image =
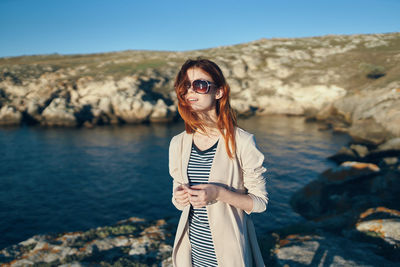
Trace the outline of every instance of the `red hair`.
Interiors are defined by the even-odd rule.
[[[187,71],[192,68],[198,68],[210,75],[217,87],[218,88],[222,89],[223,93],[222,97],[216,101],[217,126],[225,141],[226,150],[230,158],[234,158],[236,147],[235,136],[234,132],[237,125],[236,117],[234,112],[230,105],[230,88],[224,77],[223,73],[217,64],[207,59],[195,59],[197,60],[188,59],[182,66],[175,80],[174,86],[178,100],[178,111],[185,123],[185,129],[187,133],[194,133],[197,128],[205,132],[205,127],[204,123],[200,118],[197,113],[192,110],[190,105],[186,102],[185,97],[187,90],[185,86],[188,80]]]

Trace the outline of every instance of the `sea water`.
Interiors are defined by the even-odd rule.
[[[178,223],[179,213],[170,202],[172,182],[168,172],[168,147],[171,138],[184,130],[183,122],[168,124],[161,124],[114,126],[97,127],[92,129],[82,128],[52,128],[30,127],[0,128],[0,249],[27,239],[35,234],[58,233],[76,231],[82,231],[99,226],[109,225],[130,217],[138,217],[148,219],[166,219],[173,224]],[[317,123],[305,123],[303,117],[265,116],[239,120],[239,126],[255,135],[258,147],[265,154],[265,166],[268,170],[266,174],[270,201],[266,213],[252,215],[258,234],[302,220],[300,216],[293,212],[289,204],[290,196],[326,169],[334,164],[325,159],[349,141],[349,137],[345,135],[336,135],[328,131],[320,131]]]

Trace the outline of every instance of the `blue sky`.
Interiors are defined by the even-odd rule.
[[[224,0],[182,1],[168,0],[41,0],[0,0],[0,57],[51,53],[68,54],[93,53],[133,49],[183,51],[243,43],[263,38],[320,36],[330,34],[348,34],[400,32],[400,0],[249,0],[245,1],[235,0],[228,1]]]

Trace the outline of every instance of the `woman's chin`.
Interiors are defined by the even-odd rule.
[[[191,108],[194,112],[201,112],[205,110],[204,108],[195,104],[193,104],[192,103]]]

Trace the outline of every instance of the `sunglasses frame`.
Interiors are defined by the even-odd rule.
[[[190,87],[185,86],[188,91],[191,88],[193,88],[193,92],[194,91],[199,94],[208,94],[210,90],[211,86],[217,87],[215,86],[217,85],[213,82],[208,81],[208,80],[197,79],[193,81],[192,81],[190,85]],[[199,90],[195,88],[194,83],[196,82],[206,82],[207,84],[207,88],[205,92],[204,93],[197,91]]]

